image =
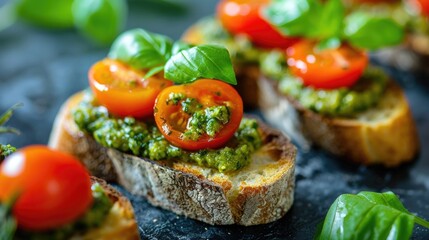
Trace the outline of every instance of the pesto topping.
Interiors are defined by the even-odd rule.
[[[92,135],[96,141],[106,147],[112,148],[141,157],[153,160],[167,160],[192,162],[202,166],[214,168],[221,172],[235,171],[245,166],[249,163],[251,154],[258,149],[261,145],[262,140],[259,131],[257,121],[253,119],[243,119],[238,130],[230,141],[225,147],[218,149],[206,149],[193,152],[184,150],[174,146],[169,143],[153,123],[145,123],[129,117],[123,119],[115,118],[109,115],[104,107],[98,106],[94,99],[90,97],[83,101],[73,112],[74,120],[81,130]],[[209,121],[203,121],[206,125],[206,131],[210,132],[216,131],[217,127],[213,121],[225,121],[226,111],[224,108],[219,108],[215,107],[208,110],[202,110]],[[177,105],[187,101],[181,96],[177,95],[172,97],[170,102]],[[199,109],[192,116],[201,114]],[[181,100],[175,101],[176,98]]]
[[[309,86],[304,86],[303,82],[297,77],[293,76],[288,72],[283,54],[274,51],[262,57],[261,69],[264,74],[275,79],[280,79],[279,84],[279,90],[283,93],[288,95],[298,101],[304,107],[316,112],[330,116],[338,116],[349,117],[355,114],[368,109],[376,104],[379,100],[384,92],[389,78],[379,69],[371,67],[367,68],[356,84],[349,88],[342,88],[326,90],[324,89],[316,89]]]
[[[239,35],[233,36],[224,29],[219,21],[213,17],[206,17],[198,22],[197,25],[198,31],[200,31],[202,38],[202,42],[207,43],[218,44],[226,47],[229,51],[233,62],[258,63],[259,59],[259,55],[264,51],[256,47],[255,47],[247,37],[243,35]]]
[[[7,156],[15,152],[16,150],[17,149],[9,144],[5,145],[0,144],[0,161],[4,160]]]
[[[99,227],[103,222],[112,208],[113,204],[106,194],[101,186],[97,182],[91,186],[93,200],[93,204],[84,215],[73,223],[68,224],[60,228],[44,232],[30,232],[18,231],[16,235],[17,239],[44,240],[58,240],[67,239],[71,236],[77,233],[83,233],[93,228]]]

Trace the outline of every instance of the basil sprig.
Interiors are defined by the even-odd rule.
[[[346,16],[345,12],[345,8],[341,0],[328,0],[323,3],[319,0],[273,0],[263,11],[264,17],[281,33],[288,36],[294,36],[317,39],[322,42],[320,48],[328,47],[333,48],[338,47],[341,42],[337,39],[348,42],[356,47],[372,50],[401,43],[404,36],[404,32],[400,25],[390,18],[380,16],[376,16],[360,12],[356,12]],[[335,38],[335,41],[330,40]]]
[[[135,29],[126,32],[119,36],[113,44],[108,56],[111,58],[120,60],[130,65],[135,68],[147,70],[146,78],[164,70],[164,77],[177,83],[189,83],[201,78],[217,79],[232,84],[237,84],[229,53],[226,48],[216,45],[207,45],[193,46],[179,41],[174,43],[171,39],[162,35],[156,34],[140,29]]]
[[[338,197],[329,210],[323,224],[318,230],[314,239],[354,239],[358,240],[365,239],[396,239],[400,240],[405,239],[409,239],[412,233],[415,222],[424,227],[429,228],[429,222],[411,214],[402,204],[396,195],[392,192],[379,193],[371,192],[361,192],[357,195],[351,194],[344,194]]]

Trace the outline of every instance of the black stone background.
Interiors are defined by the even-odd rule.
[[[285,217],[273,223],[252,227],[230,226],[212,226],[174,214],[165,210],[153,207],[145,200],[133,196],[120,188],[131,200],[135,210],[142,239],[311,239],[317,225],[323,218],[332,202],[342,193],[356,193],[363,190],[380,192],[390,190],[398,194],[406,207],[412,212],[429,220],[429,151],[427,144],[429,137],[429,80],[427,75],[400,71],[389,67],[384,68],[403,86],[409,99],[418,129],[422,147],[419,157],[412,163],[393,169],[386,169],[379,167],[367,167],[351,165],[316,149],[306,152],[300,151],[297,160],[295,201],[293,207]],[[73,30],[53,31],[32,27],[23,23],[18,23],[0,33],[0,113],[19,101],[25,106],[18,109],[8,125],[21,129],[22,135],[1,135],[0,143],[11,143],[19,148],[30,144],[46,144],[54,118],[60,106],[71,94],[87,87],[87,71],[91,64],[106,56],[109,48],[96,46],[80,36]],[[199,18],[213,13],[217,1],[188,0],[176,1],[180,6],[163,5],[156,0],[129,0],[130,10],[127,29],[140,27],[178,39],[183,31]],[[416,226],[412,239],[429,239],[429,230]],[[0,6],[4,4],[6,0],[0,0]]]

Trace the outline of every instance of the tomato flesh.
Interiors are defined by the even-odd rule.
[[[262,7],[267,4],[270,0],[223,0],[218,4],[217,11],[217,15],[222,24],[227,30],[233,34],[242,34],[247,35],[252,42],[259,47],[268,48],[287,48],[296,42],[297,38],[283,36],[261,16],[261,11]]]
[[[124,63],[110,59],[105,59],[98,62],[92,66],[89,72],[89,84],[98,101],[109,110],[109,112],[120,117],[132,116],[138,118],[152,116],[154,103],[157,96],[161,90],[174,84],[170,81],[162,78],[152,77],[144,79],[144,72],[132,68]]]
[[[243,106],[242,99],[234,88],[228,84],[221,81],[205,79],[188,84],[172,86],[163,90],[159,95],[156,101],[154,114],[156,123],[160,131],[169,142],[176,146],[184,149],[193,151],[208,148],[212,149],[222,147],[232,137],[239,126],[243,115]],[[183,135],[186,130],[187,123],[191,116],[183,111],[180,105],[173,105],[167,103],[171,93],[179,93],[183,94],[188,98],[192,98],[197,99],[204,109],[210,107],[223,105],[228,107],[230,115],[229,120],[214,137],[209,136],[205,134],[195,141],[184,138]]]
[[[344,44],[335,49],[317,50],[316,47],[316,42],[312,41],[304,40],[287,49],[287,63],[292,74],[302,79],[303,83],[307,86],[311,86],[315,88],[328,89],[333,89],[343,87],[350,87],[358,80],[363,73],[368,63],[368,55],[364,52],[356,49],[348,45]]]
[[[93,200],[90,177],[85,168],[80,164],[78,160],[71,156],[57,151],[51,150],[43,146],[29,146],[13,154],[6,158],[0,167],[0,202],[10,201],[12,197],[17,197],[15,204],[13,206],[12,212],[18,223],[19,228],[35,231],[47,230],[56,228],[72,222],[86,212]]]

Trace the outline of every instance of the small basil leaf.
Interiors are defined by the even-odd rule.
[[[320,39],[324,39],[336,37],[340,37],[342,32],[343,27],[343,23],[345,16],[345,8],[341,0],[330,0],[323,4],[322,11],[320,18],[317,22],[319,24],[309,29],[309,31],[316,31],[315,35]]]
[[[267,7],[263,9],[263,17],[266,19],[283,34],[289,36],[315,37],[318,33],[314,30],[319,26],[318,22],[322,13],[321,9],[321,5],[319,1],[311,0],[273,0]]]
[[[148,32],[142,29],[134,29],[125,32],[118,37],[113,44],[108,56],[111,58],[120,60],[138,69],[148,69],[164,65],[171,56],[172,44],[172,40],[164,36]]]
[[[10,240],[14,239],[14,236],[17,229],[17,223],[13,216],[11,214],[11,208],[16,199],[17,198],[12,198],[13,201],[9,201],[3,204],[0,204],[0,239],[3,240]]]
[[[180,52],[180,51],[194,47],[194,45],[192,44],[186,43],[182,41],[177,41],[173,44],[172,51],[172,55],[174,55]]]
[[[333,49],[337,48],[341,46],[341,39],[337,38],[330,38],[320,42],[317,46],[317,49],[321,51],[324,50],[329,49]]]
[[[72,8],[73,0],[19,0],[15,1],[16,6],[16,11],[19,17],[24,20],[32,24],[43,27],[50,28],[69,28],[73,27],[73,23]]]
[[[373,50],[383,47],[388,46],[399,44],[403,41],[404,37],[404,32],[400,25],[393,21],[392,19],[383,17],[377,17],[361,12],[357,12],[348,16],[345,21],[344,36],[351,44],[357,47]]]
[[[125,24],[127,12],[127,4],[125,0],[74,0],[73,7],[73,15],[76,28],[84,35],[98,43],[105,44],[110,44],[118,35],[124,26]]]
[[[417,219],[421,220],[423,224],[428,224],[427,222],[414,216],[407,211],[394,193],[390,192],[382,193],[362,192],[356,195],[350,194],[344,194],[338,197],[329,210],[323,224],[322,230],[317,232],[315,238],[320,239],[409,239],[412,233],[414,223]]]
[[[183,50],[171,57],[171,59],[166,63],[164,72],[165,76],[164,77],[177,83],[189,83],[201,78],[218,79],[234,85],[237,84],[229,53],[226,48],[216,45],[201,45],[189,49]]]

